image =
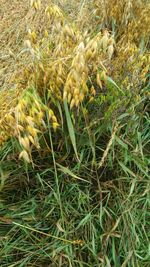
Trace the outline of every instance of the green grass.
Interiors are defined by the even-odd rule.
[[[115,108],[113,103],[117,103],[118,94],[112,98],[111,92],[103,109],[98,99],[86,107],[89,113],[85,113],[85,107],[74,126],[73,115],[65,106],[67,124],[55,134],[49,129],[44,137],[51,148],[52,153],[45,151],[42,138],[41,139],[41,152],[33,151],[34,166],[17,160],[19,152],[16,140],[12,139],[0,150],[1,193],[0,214],[0,266],[9,267],[17,266],[21,267],[30,266],[54,266],[104,267],[108,266],[121,267],[148,267],[150,261],[149,228],[150,230],[149,211],[150,197],[149,193],[150,183],[148,170],[149,160],[149,152],[150,122],[148,101],[143,93],[145,89],[141,93],[141,99],[139,103],[133,101],[130,105],[126,99],[119,100],[126,103],[126,111],[120,110],[119,101]],[[117,120],[118,127],[113,138],[114,125]],[[98,166],[104,156],[102,167]],[[97,114],[91,112],[95,107]]]
[[[70,109],[68,103],[50,98],[46,85],[39,97],[38,90],[44,87],[25,90],[30,92],[32,98],[29,104],[32,106],[33,100],[38,98],[42,104],[53,109],[58,119],[59,127],[55,133],[47,115],[44,119],[45,125],[43,132],[38,133],[40,148],[31,147],[33,163],[28,164],[19,158],[21,148],[17,138],[9,139],[0,149],[0,267],[123,267],[150,267],[150,175],[149,171],[150,161],[150,108],[149,104],[150,74],[145,79],[141,80],[140,75],[141,71],[148,63],[141,64],[138,60],[139,54],[144,55],[149,51],[149,37],[141,42],[141,51],[132,55],[127,51],[130,46],[130,38],[128,47],[124,41],[122,46],[118,46],[120,35],[115,48],[114,61],[104,60],[108,69],[108,74],[112,73],[118,79],[114,81],[114,77],[107,77],[107,81],[101,89],[96,83],[95,76],[91,75],[91,80],[97,90],[94,100],[90,102],[87,95],[79,108]],[[64,1],[56,1],[61,5],[67,16],[82,29],[87,28],[93,37],[97,31],[108,26],[110,31],[121,32],[123,41],[127,27],[118,25],[114,18],[108,20],[107,15],[102,18],[98,15],[95,19],[94,1]],[[123,66],[128,56],[123,50],[123,55],[118,57],[120,48],[125,48],[126,52],[130,54],[127,68]],[[124,77],[129,77],[129,86],[123,86]],[[41,13],[38,18],[37,26],[41,29]],[[126,31],[128,36],[134,37],[134,33]],[[12,67],[18,69],[17,61]],[[133,29],[138,37],[138,28]],[[93,5],[91,14],[90,7],[89,2]],[[136,18],[138,26],[141,18]],[[31,19],[29,15],[28,21],[30,25]],[[131,48],[136,44],[131,42]],[[138,81],[134,86],[134,79]],[[114,64],[117,59],[118,66]],[[140,30],[139,36],[143,36]],[[135,62],[131,61],[135,56]]]

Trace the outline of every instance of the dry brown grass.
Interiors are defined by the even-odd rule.
[[[31,1],[9,0],[1,0],[0,15],[0,51],[0,85],[1,89],[11,89],[14,87],[14,83],[12,82],[15,71],[16,72],[24,65],[29,63],[29,58],[26,52],[25,54],[24,40],[26,39],[28,27],[35,31],[42,32],[42,29],[46,27],[47,20],[45,18],[44,13],[46,5],[51,2],[48,0],[42,0],[42,7],[39,13],[36,12],[30,7],[29,2]],[[82,12],[86,5],[84,0],[82,4],[81,1],[55,0],[54,2],[58,3],[60,7],[64,10],[67,15],[68,13],[71,20],[77,19],[77,15],[79,15],[77,20],[81,21],[83,19]]]
[[[14,85],[12,81],[12,76],[13,78],[15,72],[19,72],[18,71],[21,67],[21,66],[29,63],[29,57],[25,51],[24,42],[26,38],[28,29],[29,27],[37,31],[42,31],[42,28],[45,27],[45,19],[44,12],[46,4],[50,1],[44,0],[42,2],[42,7],[41,11],[37,13],[35,10],[30,7],[29,1],[11,0],[13,1],[7,0],[1,0],[0,19],[1,20],[0,25],[0,59],[1,63],[0,70],[0,83],[1,89],[11,89]]]
[[[149,69],[150,56],[141,47],[141,39],[144,38],[145,43],[143,47],[147,47],[149,40],[149,30],[145,31],[149,22],[147,12],[149,5],[144,9],[144,3],[136,5],[136,1],[132,0],[130,5],[124,5],[123,0],[118,0],[116,4],[112,0],[108,6],[108,1],[102,1],[102,6],[100,1],[58,1],[43,0],[40,10],[30,6],[29,2],[17,1],[14,0],[11,4],[7,1],[2,1],[2,10],[1,53],[2,64],[1,73],[1,87],[2,89],[0,102],[1,142],[8,137],[16,135],[16,126],[17,128],[17,136],[20,136],[20,131],[24,131],[27,126],[28,122],[25,117],[28,115],[32,117],[34,121],[38,121],[36,117],[38,113],[42,115],[39,118],[39,127],[41,119],[44,119],[45,111],[50,108],[58,100],[62,105],[62,98],[67,100],[70,105],[70,108],[79,107],[86,95],[91,100],[95,97],[97,87],[102,89],[107,81],[107,75],[111,76],[122,88],[129,89],[133,87],[138,89],[146,80],[146,75]],[[43,100],[45,92],[48,96],[48,107],[44,106],[40,102],[39,97]],[[20,93],[29,88],[35,88],[26,97],[26,92],[22,95],[22,99],[19,99]],[[146,22],[142,28],[143,38],[141,34],[139,23],[142,19]],[[53,123],[55,129],[58,123],[54,117]],[[121,4],[121,8],[119,16],[116,10]],[[113,18],[115,21],[115,29],[112,28]],[[34,106],[33,101],[34,96],[37,101]],[[18,124],[23,127],[22,130],[18,129]],[[18,112],[22,114],[18,121]],[[36,107],[33,113],[32,106]],[[122,25],[118,30],[118,24]],[[28,113],[24,111],[28,109]]]
[[[76,20],[76,26],[70,19],[66,19],[66,16],[63,11],[51,3],[45,13],[45,6],[43,3],[41,10],[36,11],[33,7],[28,14],[28,23],[30,23],[30,29],[26,23],[21,25],[24,30],[24,41],[26,38],[26,48],[19,53],[28,51],[29,56],[22,57],[18,57],[18,61],[13,64],[12,60],[11,63],[15,68],[13,72],[13,82],[16,88],[9,91],[3,91],[1,106],[1,143],[11,136],[17,136],[24,148],[28,148],[23,143],[20,137],[30,133],[34,139],[30,140],[34,145],[37,144],[37,134],[32,134],[36,127],[40,128],[41,124],[45,116],[45,111],[49,111],[54,130],[58,125],[56,117],[52,114],[51,105],[57,99],[61,102],[62,97],[67,100],[71,108],[79,106],[82,102],[87,93],[90,93],[90,97],[95,95],[95,90],[91,81],[88,89],[87,83],[91,75],[96,76],[98,85],[102,86],[100,75],[98,69],[99,63],[103,71],[106,71],[101,61],[108,58],[106,49],[112,37],[105,30],[104,35],[100,32],[92,38],[88,34],[84,32],[84,24],[78,29],[79,19]],[[49,99],[48,107],[41,104],[38,95],[43,98],[44,94],[43,88],[46,88]],[[33,91],[26,94],[26,89],[32,87],[36,88],[37,92]],[[19,101],[19,96],[24,89],[25,92]],[[18,55],[13,54],[13,59]],[[29,132],[27,128],[32,126]],[[24,45],[22,41],[20,48]],[[81,7],[84,8],[84,2]],[[39,116],[39,124],[37,116]],[[8,84],[5,81],[5,86]],[[36,101],[35,106],[33,101]]]

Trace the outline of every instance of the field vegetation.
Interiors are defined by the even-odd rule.
[[[150,153],[150,118],[149,114],[150,80],[150,6],[149,0],[42,0],[21,1],[15,0],[1,0],[1,20],[0,41],[1,45],[0,92],[0,266],[5,267],[110,267],[150,267],[150,181],[149,177]]]

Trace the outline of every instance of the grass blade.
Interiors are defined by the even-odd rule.
[[[65,111],[67,123],[69,133],[73,148],[74,148],[74,151],[77,159],[79,160],[79,157],[78,156],[76,142],[75,133],[73,125],[70,114],[68,107],[67,101],[65,99],[64,104]]]

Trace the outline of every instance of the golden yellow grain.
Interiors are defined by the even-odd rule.
[[[23,159],[28,163],[30,163],[30,159],[28,154],[26,150],[23,150],[19,155],[19,159]]]
[[[19,137],[19,141],[22,146],[23,146],[25,150],[29,151],[30,149],[30,144],[29,140],[27,136],[23,137]]]

